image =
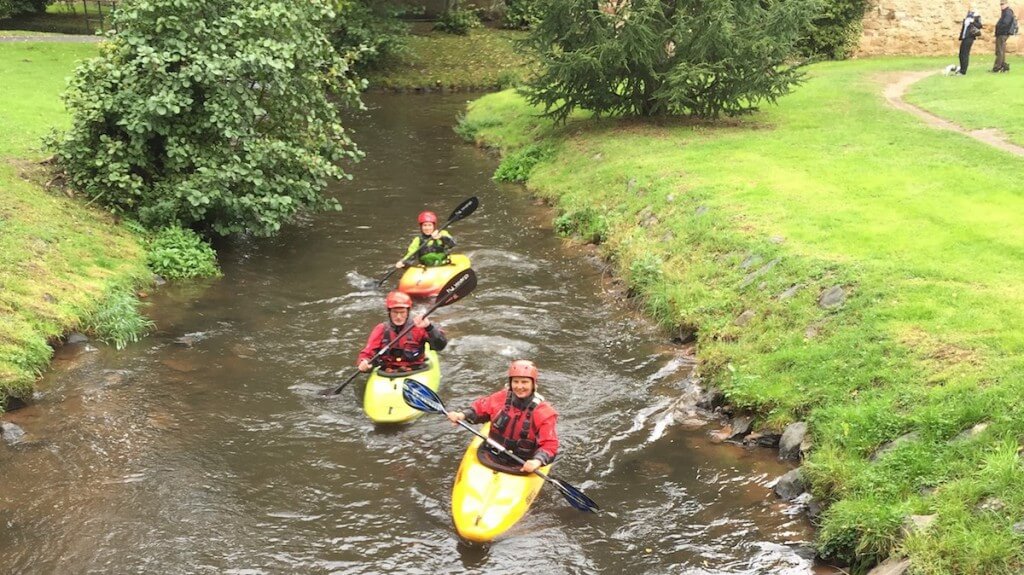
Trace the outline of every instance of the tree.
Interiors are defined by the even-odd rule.
[[[811,13],[814,0],[556,0],[541,0],[541,21],[534,27],[525,43],[541,62],[541,72],[523,90],[531,103],[543,105],[546,115],[563,122],[577,107],[598,113],[637,116],[684,114],[714,118],[723,113],[733,115],[756,110],[760,102],[773,102],[801,80],[800,64],[794,60],[796,42]]]
[[[41,12],[45,11],[47,6],[53,0],[0,0],[0,18],[5,18],[31,12]]]
[[[64,99],[73,119],[70,130],[50,139],[70,184],[89,197],[154,228],[175,224],[225,235],[242,232],[268,236],[302,209],[338,208],[338,202],[320,195],[329,180],[346,177],[339,164],[360,154],[341,125],[338,104],[357,106],[360,82],[350,74],[349,59],[337,55],[322,28],[334,16],[328,0],[127,0],[114,15],[113,29],[98,56],[77,68]]]
[[[407,50],[408,25],[399,19],[400,15],[406,12],[407,8],[392,0],[336,0],[336,13],[330,35],[334,47],[342,54],[351,56],[356,70],[361,73],[380,68],[397,59]]]

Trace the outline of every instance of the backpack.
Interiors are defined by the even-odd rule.
[[[1014,15],[1013,19],[1010,25],[1009,31],[1009,35],[1017,35],[1018,33],[1018,24],[1017,17]]]

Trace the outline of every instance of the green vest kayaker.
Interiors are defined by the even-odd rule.
[[[455,239],[446,231],[437,231],[437,216],[433,212],[425,211],[419,214],[418,221],[420,228],[420,234],[412,240],[404,257],[396,265],[397,269],[417,264],[430,267],[448,264],[448,254],[455,245]]]

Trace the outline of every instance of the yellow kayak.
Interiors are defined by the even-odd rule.
[[[438,354],[426,344],[426,365],[422,370],[407,372],[381,373],[377,367],[372,371],[365,388],[364,397],[364,410],[370,419],[377,423],[399,423],[411,421],[421,416],[422,412],[409,407],[403,399],[403,381],[407,378],[413,379],[435,391],[439,389],[441,377]]]
[[[526,475],[498,471],[483,464],[478,453],[483,440],[478,437],[472,441],[463,458],[455,479],[452,501],[452,514],[457,532],[464,539],[475,542],[491,542],[510,528],[524,516],[544,484],[544,479],[533,473]],[[489,422],[480,430],[486,436],[489,429]],[[550,465],[539,469],[546,474]]]
[[[453,254],[449,256],[450,263],[444,265],[428,267],[422,266],[411,266],[406,269],[399,282],[398,290],[411,296],[426,297],[436,296],[449,280],[462,271],[470,268],[471,262],[467,256],[460,254]]]

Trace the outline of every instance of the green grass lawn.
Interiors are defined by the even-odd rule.
[[[510,159],[517,148],[536,141],[554,152],[531,173],[527,186],[557,203],[561,230],[599,230],[604,249],[650,313],[668,327],[691,326],[699,330],[702,377],[725,390],[734,405],[757,412],[762,426],[778,429],[796,419],[810,422],[815,447],[803,467],[816,496],[830,503],[819,532],[819,550],[827,556],[865,565],[897,551],[911,555],[915,573],[1019,573],[1024,567],[1024,535],[1012,527],[1024,519],[1024,469],[1019,452],[1024,434],[1024,227],[1024,181],[1006,176],[1024,170],[1024,162],[959,134],[927,128],[915,117],[887,107],[881,94],[883,83],[897,72],[935,68],[944,63],[936,59],[881,59],[819,64],[810,68],[807,83],[764,112],[738,120],[709,123],[668,120],[656,122],[575,119],[564,127],[552,127],[510,91],[474,101],[462,129],[483,142],[501,145]],[[900,528],[906,515],[939,514],[929,529],[903,538]],[[834,286],[845,290],[845,304],[829,309],[819,306],[819,296]],[[908,440],[874,460],[870,457],[881,445],[911,432]],[[1009,110],[1024,104],[1024,92],[1007,93]],[[974,437],[957,438],[978,423],[988,426]]]
[[[996,128],[1006,133],[1010,140],[1019,145],[1024,145],[1024,115],[1019,107],[1024,89],[1024,58],[1009,57],[1011,72],[996,74],[988,72],[986,67],[982,65],[972,68],[966,76],[952,76],[937,75],[925,79],[912,86],[905,98],[909,102],[970,129]]]
[[[527,61],[513,51],[514,40],[524,37],[524,32],[489,29],[475,29],[467,37],[434,32],[409,36],[407,52],[402,61],[393,64],[385,69],[370,75],[370,88],[397,89],[409,89],[426,88],[431,89],[480,90],[512,86],[526,76]]]
[[[47,363],[52,352],[46,341],[80,325],[97,307],[107,292],[140,282],[149,275],[144,262],[144,254],[135,237],[112,223],[108,215],[44,190],[39,181],[47,177],[38,163],[44,157],[39,139],[52,128],[66,125],[69,120],[58,97],[78,60],[96,55],[98,48],[94,44],[0,43],[0,99],[4,104],[0,109],[0,286],[0,395],[25,393]]]

